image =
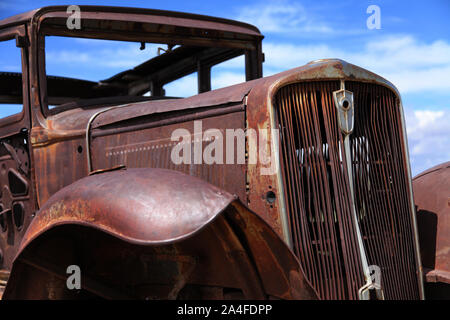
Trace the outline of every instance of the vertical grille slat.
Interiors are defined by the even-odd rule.
[[[356,231],[352,222],[348,185],[345,182],[345,175],[342,151],[343,140],[339,135],[339,129],[335,119],[336,115],[331,93],[339,88],[338,82],[315,84],[296,84],[282,88],[277,96],[278,113],[281,131],[284,174],[286,193],[290,195],[287,199],[288,211],[297,213],[288,215],[295,251],[305,268],[307,275],[322,298],[331,299],[356,299],[358,289],[365,283],[356,240]]]
[[[381,281],[385,291],[386,298],[395,299],[419,299],[419,286],[417,278],[416,261],[412,220],[412,209],[409,201],[406,158],[403,149],[403,134],[401,128],[401,117],[398,101],[394,93],[385,87],[370,84],[354,82],[346,82],[346,89],[353,92],[355,99],[355,128],[350,138],[353,154],[353,165],[355,193],[358,199],[356,207],[368,255],[369,263],[380,266],[382,271]],[[360,140],[365,140],[368,151],[358,153],[358,144]],[[364,178],[357,179],[357,173],[364,170]]]
[[[338,125],[337,112],[333,99],[333,92],[340,89],[339,81],[322,81],[316,82],[291,84],[281,88],[275,98],[276,113],[280,134],[280,155],[289,225],[293,243],[293,249],[303,266],[307,277],[323,299],[358,299],[358,290],[365,282],[357,236],[357,228],[360,228],[369,265],[380,265],[382,284],[387,299],[410,299],[419,298],[415,259],[407,176],[399,109],[395,94],[387,88],[378,85],[346,81],[346,89],[354,93],[355,103],[355,126],[350,138],[351,167],[355,197],[354,201],[359,226],[355,226],[346,160],[344,149],[344,138]]]

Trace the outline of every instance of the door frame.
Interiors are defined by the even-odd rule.
[[[22,112],[9,116],[0,119],[0,139],[22,132],[25,128],[29,133],[30,127],[31,129],[30,115],[29,84],[28,52],[28,40],[25,24],[16,26],[0,29],[0,41],[16,39],[16,46],[20,49],[21,55],[22,77],[22,106],[23,104]]]

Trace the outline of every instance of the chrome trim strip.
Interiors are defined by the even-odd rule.
[[[351,132],[346,132],[341,128],[342,133],[344,136],[344,148],[346,160],[348,177],[348,182],[350,190],[352,212],[354,223],[356,230],[356,234],[361,258],[361,262],[366,282],[364,286],[360,288],[358,293],[360,300],[369,300],[370,296],[367,290],[373,286],[372,280],[370,274],[368,262],[366,254],[358,220],[356,212],[355,201],[355,196],[353,186],[352,163],[350,147],[349,138]],[[341,79],[340,86],[340,90],[345,90],[345,81]]]
[[[344,143],[345,156],[346,158],[348,176],[351,199],[351,206],[354,223],[356,230],[356,232],[363,270],[366,282],[364,286],[359,289],[359,296],[360,300],[369,300],[370,296],[367,294],[362,294],[362,292],[366,291],[364,288],[370,289],[373,285],[372,280],[370,274],[368,262],[361,233],[359,224],[356,212],[355,203],[355,196],[353,186],[353,180],[352,169],[351,165],[352,161],[350,152],[349,137],[350,134],[345,134]]]

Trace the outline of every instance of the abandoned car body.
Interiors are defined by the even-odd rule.
[[[22,75],[1,73],[2,98],[24,104],[21,114],[1,120],[2,230],[0,234],[1,270],[9,276],[2,298],[51,299],[81,298],[202,299],[244,298],[249,299],[367,299],[373,296],[388,299],[419,299],[425,297],[403,114],[399,93],[393,85],[381,77],[344,61],[334,59],[318,60],[297,68],[262,79],[262,36],[255,27],[235,21],[196,15],[144,9],[81,6],[81,29],[68,30],[66,7],[57,6],[40,9],[0,21],[0,40],[15,39],[22,52]],[[133,68],[98,82],[56,77],[46,74],[45,46],[48,35],[165,44],[169,46],[165,52]],[[202,121],[202,133],[212,128],[224,134],[227,129],[264,131],[267,135],[245,135],[245,162],[236,164],[174,163],[170,156],[177,142],[171,139],[172,132],[181,128],[194,133],[195,121]],[[247,82],[211,91],[211,66],[243,54]],[[177,99],[164,97],[164,85],[195,71],[198,78],[198,95]],[[249,161],[256,145],[274,156],[276,169],[272,174],[260,174],[267,164]],[[66,267],[77,264],[82,271],[82,289],[73,291],[66,287]],[[382,278],[377,283],[369,272],[374,265],[379,269]],[[209,142],[201,138],[200,147],[205,150]]]
[[[421,253],[424,272],[425,289],[426,297],[430,299],[450,299],[450,253],[449,249],[450,245],[450,211],[450,162],[446,162],[431,168],[419,174],[413,178],[413,186],[415,202],[417,212],[418,226]]]

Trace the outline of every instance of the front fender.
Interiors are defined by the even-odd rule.
[[[3,298],[47,298],[48,292],[42,293],[42,287],[48,287],[48,278],[41,273],[36,277],[24,275],[31,272],[29,265],[63,280],[66,276],[63,271],[77,256],[90,255],[80,260],[96,260],[90,274],[101,275],[110,272],[112,276],[101,281],[117,287],[113,280],[126,274],[138,274],[132,261],[125,261],[130,256],[151,256],[153,267],[163,274],[160,279],[144,280],[148,282],[170,282],[171,289],[163,297],[174,298],[188,282],[210,286],[227,287],[241,286],[245,297],[260,299],[269,296],[291,299],[314,299],[318,297],[306,279],[298,261],[291,251],[267,223],[239,202],[236,197],[200,179],[174,171],[163,169],[142,168],[106,172],[86,177],[62,189],[52,196],[36,215],[22,241]],[[77,243],[80,252],[68,257],[67,248],[63,243],[70,237],[77,238],[73,243]],[[105,291],[94,285],[89,288],[94,293],[102,295]],[[168,259],[177,261],[176,269],[167,269]],[[127,245],[121,245],[98,234],[109,235]],[[117,269],[106,271],[110,265],[115,265]],[[124,282],[139,282],[136,277]],[[30,292],[30,286],[35,286],[34,292]],[[103,297],[119,297],[107,294]],[[92,230],[96,230],[96,235],[92,236]],[[116,251],[122,253],[114,257]],[[88,283],[96,283],[94,278]],[[38,289],[36,283],[42,283]],[[79,244],[85,240],[84,246]]]
[[[126,169],[91,175],[79,180],[55,193],[41,208],[27,230],[20,247],[19,252],[38,236],[50,229],[63,224],[79,224],[98,229],[129,242],[137,244],[156,245],[178,241],[191,236],[212,220],[233,201],[236,197],[197,178],[166,169],[145,169]]]

